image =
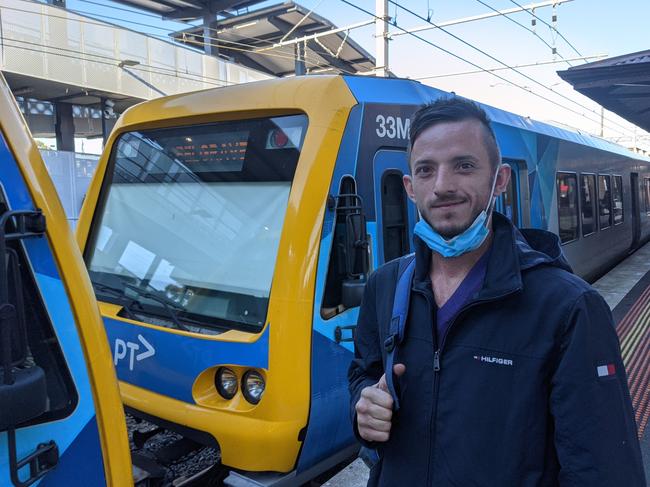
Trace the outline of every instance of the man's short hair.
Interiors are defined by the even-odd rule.
[[[491,165],[495,169],[501,162],[501,156],[494,132],[490,124],[490,120],[484,110],[474,102],[457,96],[441,98],[420,107],[411,118],[408,152],[409,166],[411,150],[416,140],[421,133],[428,128],[441,123],[450,123],[471,120],[476,120],[483,126],[485,135],[484,139]]]

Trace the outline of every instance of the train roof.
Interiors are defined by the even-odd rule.
[[[378,78],[348,75],[344,77],[350,89],[358,102],[368,103],[421,104],[423,100],[433,100],[438,97],[453,94],[448,92],[424,85],[417,81],[397,78]],[[486,112],[489,118],[495,123],[533,132],[618,154],[627,157],[644,160],[650,162],[650,158],[637,154],[630,150],[613,142],[577,131],[573,131],[535,120],[488,105],[482,103],[478,103]],[[390,91],[386,90],[385,83],[392,83]],[[385,93],[389,93],[390,100]]]
[[[259,110],[267,104],[269,109],[279,109],[285,103],[290,103],[293,108],[308,99],[313,109],[326,101],[312,99],[308,95],[310,86],[317,90],[327,85],[334,86],[342,80],[348,88],[353,98],[359,103],[374,103],[420,105],[425,101],[452,94],[408,79],[344,75],[311,75],[302,77],[278,78],[162,97],[135,105],[126,111],[116,125],[116,129],[153,122],[162,123],[166,120],[207,115],[212,112]],[[621,146],[600,138],[537,121],[488,105],[479,103],[492,121],[499,124],[533,132],[618,154],[622,156],[650,162],[650,158],[635,153]],[[280,91],[282,85],[287,89]],[[280,95],[284,91],[287,95]]]

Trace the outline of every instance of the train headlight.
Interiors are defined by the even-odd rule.
[[[260,373],[254,370],[249,370],[244,375],[242,381],[242,391],[245,398],[250,404],[258,404],[262,396],[265,389],[265,383],[264,379]]]
[[[220,395],[226,399],[232,399],[236,394],[238,386],[238,382],[236,374],[231,369],[224,367],[220,367],[217,371],[215,378],[215,385]]]

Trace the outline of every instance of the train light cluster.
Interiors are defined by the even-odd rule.
[[[255,405],[259,403],[264,392],[265,388],[265,380],[262,374],[256,370],[250,369],[245,372],[241,381],[241,388],[244,398],[251,404]],[[215,377],[215,386],[219,394],[225,399],[230,400],[234,398],[238,390],[239,383],[237,375],[234,371],[227,367],[220,367],[217,371]]]

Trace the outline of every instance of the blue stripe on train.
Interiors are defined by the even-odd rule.
[[[198,338],[142,326],[110,318],[104,318],[105,328],[116,365],[116,369],[119,380],[189,403],[194,403],[192,395],[192,387],[199,374],[210,367],[218,365],[234,365],[268,369],[269,324],[258,340],[252,343],[226,342],[207,338]],[[122,340],[121,349],[125,351],[125,356],[116,360],[115,350],[118,340]],[[148,353],[147,343],[154,350],[154,354]]]

